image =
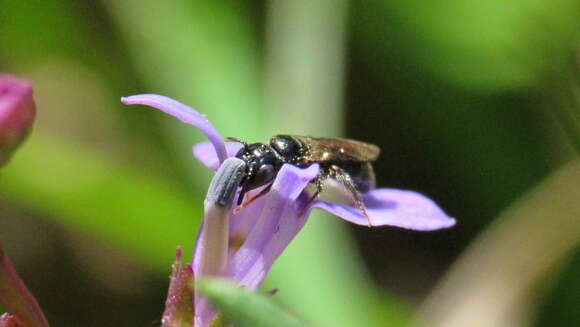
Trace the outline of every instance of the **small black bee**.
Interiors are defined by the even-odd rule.
[[[301,168],[305,168],[315,163],[320,164],[320,173],[311,183],[315,184],[316,190],[305,206],[306,207],[319,196],[324,189],[325,180],[332,179],[343,185],[349,191],[356,206],[368,220],[368,217],[360,193],[365,193],[375,187],[375,175],[371,164],[379,157],[380,149],[375,145],[353,140],[333,138],[318,138],[306,136],[286,135],[276,135],[270,139],[269,144],[259,143],[248,144],[235,138],[227,138],[227,140],[242,143],[243,147],[235,155],[246,163],[246,172],[240,184],[242,188],[238,200],[238,211],[269,191],[273,181],[283,164],[291,164]],[[269,184],[258,194],[243,204],[245,192]]]

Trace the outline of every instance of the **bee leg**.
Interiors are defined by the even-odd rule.
[[[324,189],[324,180],[328,178],[328,174],[320,174],[316,179],[311,182],[315,184],[316,188],[316,189],[314,193],[308,200],[303,207],[300,213],[299,212],[299,216],[302,216],[312,202],[316,200],[320,194]]]
[[[350,193],[353,201],[358,210],[361,212],[362,216],[366,218],[368,222],[368,228],[373,226],[365,208],[364,203],[362,200],[361,193],[357,189],[355,184],[350,175],[341,168],[333,164],[329,169],[330,176],[344,186]]]
[[[269,184],[257,194],[245,202],[241,203],[241,204],[233,210],[234,214],[238,214],[240,212],[248,206],[254,201],[269,192],[273,184]]]

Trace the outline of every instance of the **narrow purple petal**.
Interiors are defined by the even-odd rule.
[[[152,94],[140,94],[121,98],[122,103],[129,105],[137,104],[146,105],[160,110],[179,119],[183,122],[192,125],[196,127],[208,137],[209,141],[213,144],[215,152],[221,164],[227,157],[227,154],[225,146],[221,136],[203,115],[188,106],[170,98],[164,96]]]
[[[364,195],[364,201],[367,212],[373,226],[383,226],[385,225],[420,231],[428,231],[451,227],[455,224],[455,219],[448,217],[440,207],[430,199],[416,192],[402,190],[381,188],[372,191]],[[332,203],[320,201],[316,201],[312,207],[320,208],[348,221],[360,225],[367,226],[368,222],[366,218],[362,216],[358,209],[349,205]]]
[[[209,168],[215,170],[219,167],[219,162],[215,152],[214,147],[210,142],[202,142],[194,145],[193,148],[193,154],[196,159]],[[242,146],[241,144],[237,143],[226,143],[225,145],[227,156],[228,157],[236,156],[235,155]]]
[[[263,210],[255,212],[260,216],[251,230],[242,246],[232,257],[228,263],[226,270],[226,276],[249,288],[256,288],[261,284],[274,261],[302,227],[306,219],[306,215],[302,214],[302,209],[296,200],[309,182],[317,176],[319,169],[318,165],[313,165],[305,169],[301,169],[292,165],[284,165],[280,171],[267,197]]]

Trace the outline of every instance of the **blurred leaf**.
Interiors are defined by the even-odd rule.
[[[580,160],[574,160],[560,168],[533,190],[511,205],[492,225],[479,235],[477,240],[463,253],[423,305],[420,317],[431,326],[457,327],[468,325],[473,321],[482,326],[523,326],[530,316],[530,311],[536,307],[537,291],[543,289],[546,278],[556,273],[563,259],[567,258],[580,243],[580,191],[577,187],[580,183]]]
[[[295,327],[306,326],[293,316],[283,310],[272,302],[271,298],[244,290],[240,286],[228,281],[216,279],[207,279],[198,282],[198,289],[205,295],[206,295],[212,304],[217,307],[228,321],[232,321],[236,326],[243,327]]]
[[[571,256],[570,260],[566,260],[564,270],[559,276],[556,276],[555,284],[544,299],[541,300],[538,314],[534,326],[556,326],[560,327],[569,326],[580,326],[580,247],[576,247]]]
[[[548,73],[558,73],[567,65],[577,45],[580,29],[580,3],[575,0],[560,0],[548,1],[526,0],[503,1],[499,0],[481,1],[467,1],[455,0],[443,2],[435,1],[390,1],[377,0],[358,5],[360,9],[359,25],[362,29],[364,40],[371,56],[376,52],[380,53],[377,64],[394,63],[384,57],[398,57],[407,61],[408,69],[417,69],[416,65],[460,86],[481,90],[499,90],[534,86]]]
[[[150,151],[159,153],[164,139],[151,130],[158,128],[154,115],[143,114],[134,110],[120,110],[119,98],[128,92],[123,90],[134,90],[138,82],[135,78],[125,50],[120,48],[116,32],[111,30],[110,22],[98,1],[52,0],[34,0],[28,1],[8,0],[2,2],[0,12],[1,31],[0,36],[0,48],[8,50],[0,52],[0,64],[5,70],[17,72],[30,79],[35,86],[35,96],[40,102],[41,109],[38,115],[46,117],[40,119],[37,127],[45,128],[47,121],[58,121],[65,130],[74,130],[81,116],[91,121],[97,116],[96,124],[92,124],[88,131],[100,130],[103,116],[116,126],[124,123],[127,128],[119,128],[115,130],[115,135],[131,136],[124,143],[133,143],[133,151]],[[67,118],[57,117],[61,112],[67,112]],[[138,144],[156,144],[150,147],[134,146]],[[116,118],[125,118],[113,122]]]
[[[61,1],[51,1],[33,0],[29,1],[7,0],[2,2],[2,10],[0,10],[0,21],[2,21],[2,33],[0,33],[0,44],[11,51],[3,51],[0,56],[4,60],[11,62],[21,62],[41,57],[45,57],[58,54],[74,54],[75,48],[80,49],[80,44],[85,42],[85,35],[77,15],[66,14],[70,9],[67,2]]]
[[[129,75],[131,71],[124,59],[124,54],[117,46],[114,33],[107,29],[107,22],[103,17],[97,2],[66,0],[31,0],[27,1],[11,0],[4,0],[0,12],[0,20],[2,24],[2,33],[0,33],[0,45],[5,49],[10,49],[0,53],[0,61],[18,68],[38,62],[55,61],[62,59],[68,60],[72,59],[95,67],[103,78],[108,78],[108,83],[117,87],[122,87],[126,88],[134,82]]]
[[[37,133],[15,156],[10,164],[6,166],[0,178],[0,195],[5,198],[25,204],[49,215],[58,222],[67,227],[73,227],[100,237],[113,245],[126,249],[148,265],[166,272],[169,268],[176,245],[181,245],[188,249],[192,249],[202,213],[201,200],[185,193],[177,187],[167,183],[148,172],[142,172],[134,168],[132,164],[125,165],[111,162],[103,156],[85,149]]]

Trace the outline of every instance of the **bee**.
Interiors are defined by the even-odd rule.
[[[342,185],[364,217],[368,218],[362,198],[362,194],[375,188],[375,177],[372,162],[376,161],[380,153],[380,149],[375,145],[354,140],[335,138],[319,138],[307,136],[287,135],[276,135],[270,139],[268,143],[247,143],[235,138],[227,138],[226,140],[240,143],[244,146],[237,152],[236,157],[244,161],[246,165],[246,171],[240,183],[241,189],[238,199],[237,213],[249,204],[269,191],[276,176],[283,164],[290,164],[301,168],[305,168],[315,163],[319,164],[320,170],[318,176],[310,182],[315,185],[315,190],[306,204],[305,208],[316,199],[325,189],[327,180],[331,179]],[[244,197],[247,192],[265,185],[268,185],[252,198],[243,203]]]

